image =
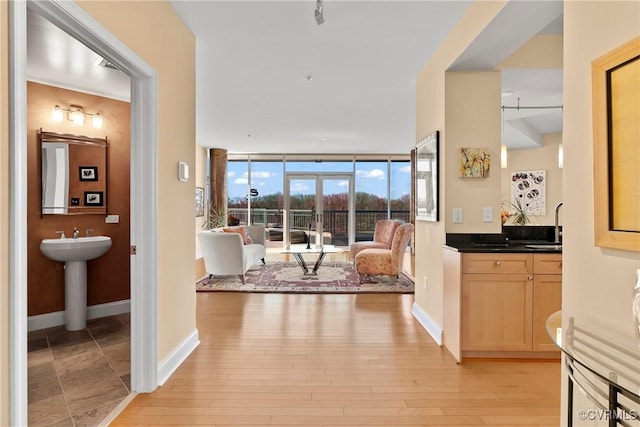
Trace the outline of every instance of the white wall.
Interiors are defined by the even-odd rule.
[[[613,329],[623,336],[621,344],[631,345],[635,339],[632,329],[631,300],[635,269],[640,267],[640,253],[634,252],[599,248],[594,246],[594,208],[593,195],[592,117],[591,80],[591,62],[602,55],[640,35],[640,1],[604,1],[582,2],[569,1],[564,3],[564,115],[563,134],[565,158],[563,182],[564,204],[563,314],[586,318],[601,325],[603,329]],[[563,388],[563,408],[566,402],[566,393]]]

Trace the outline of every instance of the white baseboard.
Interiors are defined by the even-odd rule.
[[[163,385],[174,372],[200,343],[198,330],[196,329],[161,362],[158,371],[158,385]]]
[[[411,313],[424,328],[439,346],[442,346],[443,342],[442,335],[443,332],[441,327],[427,314],[418,304],[414,302],[412,306],[412,310]]]
[[[131,312],[130,303],[130,299],[102,304],[95,305],[87,307],[87,320],[120,314]],[[59,311],[40,315],[30,316],[29,315],[27,324],[28,328],[28,331],[38,330],[57,326],[64,325],[64,311]]]

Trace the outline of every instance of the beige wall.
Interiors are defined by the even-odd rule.
[[[562,48],[563,42],[563,35],[545,35],[534,36],[511,55],[497,68],[502,69],[536,68],[551,69],[556,68],[561,69],[563,66],[563,52]]]
[[[195,171],[195,39],[176,14],[168,2],[160,1],[146,2],[80,1],[79,5],[158,72],[158,284],[158,360],[162,361],[195,330],[195,296],[193,279],[194,241],[194,178],[185,183],[177,180],[177,161],[185,161]]]
[[[594,246],[594,227],[591,92],[591,62],[602,55],[640,35],[640,1],[628,2],[601,1],[597,2],[564,2],[564,120],[564,151],[565,155],[563,183],[565,218],[563,263],[563,309],[565,313],[588,318],[627,337],[624,344],[629,345],[635,338],[632,328],[631,303],[635,269],[640,267],[640,253],[634,252],[599,248]]]
[[[453,233],[500,233],[501,223],[498,215],[500,211],[500,188],[501,184],[500,151],[501,140],[500,129],[501,73],[496,71],[480,72],[458,72],[448,71],[445,78],[445,125],[447,140],[444,147],[445,161],[445,170],[442,176],[446,186],[445,202],[443,211],[446,233]],[[459,178],[459,150],[464,147],[480,147],[487,148],[490,154],[490,165],[489,176],[482,178]],[[490,223],[483,223],[483,207],[494,208],[494,221]],[[463,208],[463,224],[454,224],[452,218],[453,208]]]
[[[546,170],[546,214],[543,216],[530,216],[532,225],[554,225],[554,211],[556,204],[562,201],[562,195],[563,169],[558,168],[558,147],[562,142],[562,133],[558,133],[548,134],[543,136],[543,146],[539,148],[512,150],[508,150],[508,161],[507,168],[501,169],[502,173],[501,186],[501,200],[510,200],[511,184],[511,173],[516,171],[539,170]],[[560,211],[560,224],[562,224],[563,208]]]
[[[159,179],[158,234],[158,353],[160,362],[195,329],[195,293],[193,287],[194,231],[194,180],[181,184],[177,179],[177,161],[186,161],[193,169],[195,158],[195,39],[167,2],[107,2],[79,2],[85,10],[155,69],[158,74],[158,175]],[[8,338],[10,325],[8,321],[9,285],[7,266],[9,262],[8,249],[9,238],[8,225],[9,196],[8,139],[8,21],[7,2],[2,1],[0,5],[0,158],[0,181],[2,188],[0,195],[0,266],[0,340],[0,425],[9,425],[9,392],[8,363],[9,357]]]
[[[440,160],[442,167],[440,176],[445,179],[457,172],[457,155],[454,159],[444,154],[448,150],[449,138],[449,125],[445,126],[445,72],[453,62],[489,23],[505,5],[505,0],[493,2],[476,2],[471,5],[466,13],[418,75],[416,82],[416,142],[434,130],[440,130]],[[415,299],[417,304],[437,325],[442,326],[443,299],[443,278],[442,251],[441,247],[445,240],[445,222],[451,215],[451,206],[448,200],[449,187],[440,182],[440,204],[441,214],[439,222],[416,221],[416,269],[415,273],[416,281]],[[499,133],[499,98],[500,94],[498,89],[498,100],[496,106],[498,117],[496,124]],[[474,208],[465,209],[467,215],[471,215]],[[424,286],[425,276],[429,282],[426,290]],[[476,206],[479,204],[468,205],[466,203],[460,207]],[[499,183],[496,187],[496,193],[499,193]],[[496,211],[493,218],[497,218]]]
[[[8,127],[9,121],[8,93],[9,85],[8,81],[9,61],[8,36],[9,32],[8,25],[8,2],[0,1],[0,8],[0,425],[5,426],[10,425],[9,416],[9,393],[10,389],[9,372],[9,336],[10,332],[9,311],[9,272],[7,267],[9,263],[9,145]]]

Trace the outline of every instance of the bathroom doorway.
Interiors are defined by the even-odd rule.
[[[11,422],[15,425],[27,425],[27,400],[27,245],[24,237],[27,233],[26,207],[27,203],[27,101],[26,96],[27,8],[34,11],[109,61],[130,76],[132,85],[131,108],[131,137],[130,246],[141,245],[148,249],[143,253],[130,255],[131,279],[131,387],[132,391],[151,391],[157,387],[156,250],[157,194],[143,189],[157,188],[154,159],[156,158],[157,140],[155,133],[157,118],[156,104],[157,78],[155,71],[133,52],[100,25],[74,2],[11,2],[9,6],[10,38],[11,110],[10,137],[12,193],[10,211],[10,307],[12,314],[10,345]]]

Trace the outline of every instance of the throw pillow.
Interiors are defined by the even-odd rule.
[[[248,245],[253,243],[253,241],[250,236],[246,227],[242,226],[243,227],[227,228],[223,228],[223,231],[227,233],[237,233],[241,235],[244,245]]]

